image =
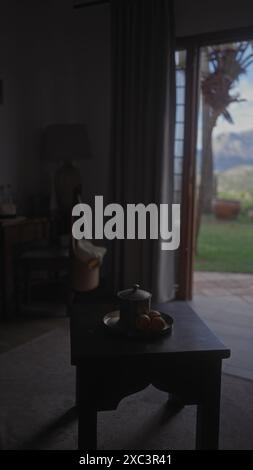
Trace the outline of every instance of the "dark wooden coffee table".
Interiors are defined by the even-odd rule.
[[[158,340],[141,341],[119,337],[108,332],[102,322],[103,316],[114,307],[110,305],[84,304],[74,304],[71,319],[71,361],[77,370],[77,404],[79,424],[78,429],[78,449],[96,449],[97,443],[97,411],[115,409],[122,398],[143,389],[152,383],[157,388],[171,394],[184,404],[197,404],[196,449],[217,449],[219,441],[219,426],[221,375],[222,360],[230,356],[230,351],[223,345],[185,302],[174,302],[160,306],[160,311],[169,313],[174,318],[174,327],[171,335],[165,336]]]

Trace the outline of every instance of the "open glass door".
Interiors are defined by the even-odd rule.
[[[201,171],[207,174],[210,169],[210,165],[202,166],[200,155],[196,156],[198,121],[208,120],[207,109],[203,99],[203,85],[208,100],[212,99],[216,91],[218,95],[220,85],[225,89],[232,73],[245,77],[244,69],[247,68],[248,76],[253,76],[252,49],[252,42],[244,41],[233,43],[214,41],[215,47],[206,42],[206,38],[203,38],[203,47],[200,38],[191,38],[190,46],[178,51],[176,56],[177,74],[176,124],[175,141],[175,202],[181,202],[181,243],[177,261],[178,268],[177,277],[178,288],[177,293],[177,299],[192,299],[194,262],[197,236],[199,231],[199,206],[197,202],[199,192]],[[226,199],[229,191],[231,200],[228,204],[232,212],[237,211],[240,204],[243,211],[247,210],[247,218],[253,217],[253,202],[251,207],[247,206],[252,187],[241,188],[240,195],[246,199],[238,204],[238,194],[235,194],[235,189],[228,188],[228,181],[231,175],[222,175],[217,179],[214,171],[213,178],[207,177],[202,189],[205,194],[210,193],[210,188],[217,196],[213,198],[216,212],[224,209],[224,203],[220,199]],[[237,105],[246,106],[250,104],[252,100],[248,85],[246,94],[238,89],[239,82],[234,74],[235,88],[230,90],[230,96],[224,97],[229,100],[233,99]],[[223,117],[223,125],[232,127],[233,113],[225,106],[222,113]],[[228,73],[221,74],[221,69],[214,73],[217,67],[217,61],[220,60],[219,68],[226,67],[228,62],[233,60],[236,67]],[[245,121],[247,113],[249,123],[253,122],[253,113],[248,108],[238,121],[242,125]],[[208,142],[209,129],[207,125],[202,131],[201,140]],[[204,263],[200,253],[204,246],[203,241],[197,256],[197,266]],[[215,143],[216,149],[226,144],[220,135]],[[246,171],[241,180],[245,182],[253,180],[248,177],[252,167]],[[209,61],[204,60],[203,51],[210,51]],[[231,128],[229,143],[236,139]],[[216,128],[213,133],[218,135],[218,120],[212,128]],[[206,152],[208,145],[203,143],[202,147]],[[240,99],[245,99],[247,104],[239,103]],[[249,266],[250,256],[245,261]],[[233,149],[240,144],[236,141]],[[204,201],[202,195],[198,200]],[[245,135],[247,142],[250,137]],[[228,263],[232,263],[231,256]],[[237,153],[242,151],[236,148]],[[224,242],[226,246],[226,236]]]

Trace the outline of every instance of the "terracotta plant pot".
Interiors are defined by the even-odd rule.
[[[217,219],[226,220],[231,220],[236,219],[241,209],[241,204],[239,200],[238,200],[237,200],[216,199],[213,203],[213,211]]]

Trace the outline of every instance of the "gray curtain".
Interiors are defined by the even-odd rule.
[[[172,203],[173,185],[173,161],[174,107],[175,91],[174,70],[173,14],[170,0],[111,0],[112,51],[112,175],[113,201],[122,204],[125,208],[127,203],[142,203],[146,205],[150,203]],[[110,263],[111,269],[111,279],[114,289],[126,288],[137,282],[145,289],[151,290],[154,299],[161,302],[171,299],[174,294],[174,253],[160,250],[160,240],[115,240],[111,242],[112,259]]]

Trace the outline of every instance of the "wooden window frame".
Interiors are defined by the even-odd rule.
[[[195,199],[195,159],[197,132],[198,100],[198,91],[199,83],[198,79],[199,69],[199,48],[194,46],[185,47],[186,53],[186,78],[185,101],[185,122],[184,145],[183,171],[182,180],[181,215],[181,240],[179,258],[178,282],[177,299],[182,300],[191,299],[192,295],[192,280],[194,256],[194,239]]]

